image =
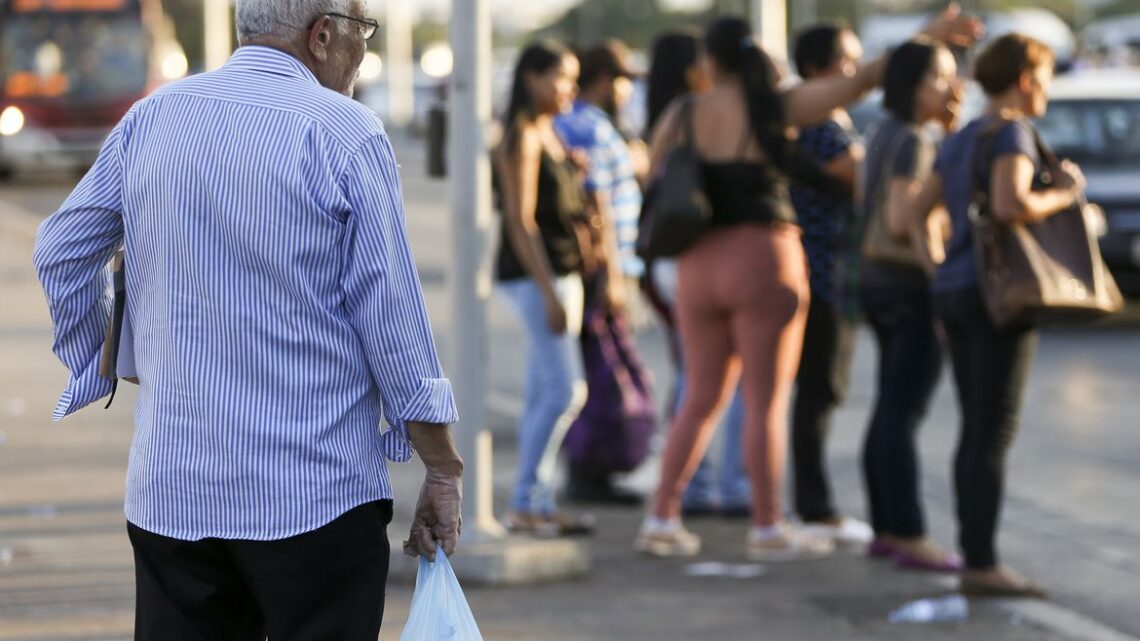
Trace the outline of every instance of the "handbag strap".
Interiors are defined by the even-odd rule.
[[[1043,140],[1035,127],[1023,118],[1010,118],[998,117],[988,124],[979,135],[972,160],[971,177],[971,202],[974,215],[985,216],[990,195],[990,173],[986,174],[984,178],[980,178],[979,167],[988,158],[991,163],[993,150],[998,135],[1008,126],[1015,123],[1024,123],[1030,130],[1037,153],[1049,175],[1054,175],[1060,168],[1060,162],[1055,154]],[[1083,195],[1081,199],[1082,205],[1084,201]]]
[[[899,152],[906,139],[908,133],[913,133],[913,128],[908,124],[904,124],[891,139],[882,162],[879,164],[880,172],[877,176],[875,198],[872,211],[866,213],[865,218],[882,215],[883,207],[885,203],[889,185],[889,180],[893,174],[893,168]],[[865,139],[872,144],[883,127],[883,123],[888,121],[882,121],[874,126]],[[866,168],[864,167],[863,183],[866,179]],[[864,192],[867,186],[863,185]],[[866,165],[866,160],[861,164]]]
[[[903,145],[911,134],[918,136],[911,124],[907,123],[899,129],[892,140],[879,175],[877,210],[881,212],[889,193],[890,181],[894,176],[894,168]]]
[[[695,96],[691,94],[684,96],[681,103],[678,114],[679,123],[676,126],[681,130],[682,136],[682,140],[676,145],[680,147],[692,149],[695,138],[694,132],[695,128],[694,122],[695,118],[694,111]]]

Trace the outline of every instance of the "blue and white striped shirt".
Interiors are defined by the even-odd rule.
[[[411,454],[405,422],[452,423],[458,418],[449,382],[442,375],[404,223],[401,189],[392,148],[376,115],[350,99],[324,88],[300,61],[275,49],[243,46],[222,69],[168,85],[134,106],[110,135],[96,163],[59,210],[40,227],[34,258],[54,321],[54,351],[72,373],[54,416],[57,420],[110,393],[110,382],[97,376],[99,356],[110,311],[107,262],[118,246],[126,247],[128,316],[134,331],[134,359],[141,383],[128,472],[126,511],[128,521],[145,530],[186,541],[207,538],[275,540],[314,530],[361,503],[393,497],[384,458],[407,460]],[[392,427],[381,432],[382,415]]]
[[[639,221],[642,204],[642,193],[637,179],[629,146],[603,110],[587,101],[578,100],[571,111],[555,118],[555,126],[564,143],[570,148],[585,150],[590,160],[584,187],[591,193],[598,193],[609,199],[623,275],[637,279],[644,273],[644,265],[636,252]]]

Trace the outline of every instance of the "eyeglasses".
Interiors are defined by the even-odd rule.
[[[370,40],[376,33],[380,27],[380,23],[373,19],[363,19],[339,13],[332,12],[324,14],[326,16],[340,18],[349,20],[358,24],[358,28],[363,39]]]

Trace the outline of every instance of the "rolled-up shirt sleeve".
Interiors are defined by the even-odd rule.
[[[111,310],[110,275],[107,265],[114,252],[123,242],[123,173],[124,149],[132,127],[133,110],[119,123],[106,140],[94,165],[63,204],[60,209],[41,224],[36,239],[33,260],[47,300],[53,324],[53,351],[70,372],[68,384],[53,413],[53,419],[58,420],[111,393],[112,381],[99,376],[99,361]]]
[[[365,142],[350,160],[340,181],[350,208],[347,223],[344,286],[348,316],[364,347],[370,370],[382,396],[385,418],[392,428],[385,436],[385,454],[396,460],[405,460],[410,453],[406,429],[408,421],[442,424],[456,423],[458,414],[450,383],[443,375],[433,338],[419,278],[408,241],[397,165],[390,143],[384,135],[376,135]]]

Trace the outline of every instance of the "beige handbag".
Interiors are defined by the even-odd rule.
[[[870,261],[887,263],[900,266],[921,269],[922,265],[916,252],[909,238],[897,238],[890,233],[886,220],[886,204],[893,167],[899,152],[908,135],[914,131],[910,126],[900,128],[891,140],[880,172],[872,211],[866,213],[866,228],[861,249],[864,258]],[[860,180],[863,189],[865,189],[866,172],[864,167]],[[877,132],[873,132],[865,138],[871,142]],[[915,162],[924,162],[919,158]]]

